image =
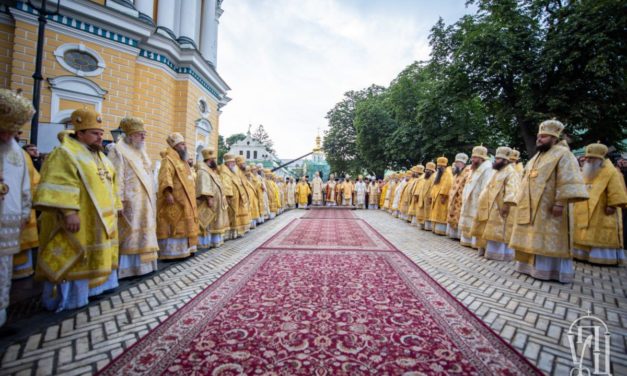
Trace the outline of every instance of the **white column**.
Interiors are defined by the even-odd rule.
[[[180,28],[179,39],[182,44],[190,40],[197,44],[197,41],[195,40],[196,34],[196,25],[198,6],[198,0],[187,0],[182,3],[179,24]]]
[[[154,0],[135,0],[135,6],[138,11],[143,14],[147,16],[151,19],[153,18],[154,8]]]
[[[212,41],[211,52],[209,60],[211,61],[213,65],[217,67],[217,53],[218,35],[219,19],[223,12],[224,11],[220,8],[221,0],[219,0],[218,5],[216,8],[216,15],[215,20],[212,24],[213,28],[212,37]]]
[[[212,47],[215,43],[214,26],[216,19],[216,0],[204,0],[203,7],[201,26],[200,49],[203,56],[212,63],[216,62],[211,60],[212,52]]]
[[[175,22],[174,16],[175,14],[176,0],[158,0],[157,26],[165,28],[174,33],[175,27]]]

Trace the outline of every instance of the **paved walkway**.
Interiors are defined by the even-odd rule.
[[[357,211],[357,215],[367,221],[527,357],[548,374],[561,375],[570,372],[571,361],[566,332],[571,322],[589,309],[595,315],[608,323],[612,336],[612,357],[615,375],[627,374],[626,342],[627,338],[627,268],[603,268],[577,263],[576,282],[568,285],[541,282],[513,272],[513,263],[488,261],[477,256],[475,251],[460,246],[457,242],[422,231],[379,211]],[[165,319],[290,221],[303,215],[305,211],[291,211],[267,223],[240,239],[226,243],[223,247],[199,254],[183,262],[175,264],[158,274],[137,280],[79,310],[56,316],[49,313],[44,327],[35,325],[27,319],[17,323],[20,329],[15,336],[0,338],[0,374],[41,375],[56,373],[65,375],[90,374],[99,369]]]

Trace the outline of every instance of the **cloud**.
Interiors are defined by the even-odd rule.
[[[427,59],[429,55],[428,33],[441,14],[447,22],[453,22],[467,11],[463,1],[393,1],[373,0],[369,1],[297,0],[268,0],[240,1],[232,0],[223,2],[224,13],[220,20],[218,52],[218,71],[231,87],[230,95],[233,99],[223,110],[220,121],[220,133],[225,136],[247,130],[249,124],[263,124],[274,141],[278,156],[282,158],[296,157],[311,151],[318,129],[322,131],[327,128],[326,112],[342,98],[344,92],[364,88],[374,83],[386,86],[406,66],[414,61]]]

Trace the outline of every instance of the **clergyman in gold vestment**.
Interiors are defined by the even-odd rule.
[[[174,259],[185,258],[196,252],[199,228],[196,202],[195,181],[187,160],[187,148],[183,136],[176,132],[167,137],[168,148],[161,152],[162,158],[158,179],[157,204],[157,235],[159,246],[159,259]]]
[[[229,226],[231,230],[231,236],[228,238],[235,238],[240,237],[250,230],[251,220],[249,209],[250,201],[248,196],[248,192],[238,174],[238,168],[234,155],[228,153],[223,156],[223,164],[219,167],[220,176],[225,187],[225,193],[229,207]]]
[[[473,226],[472,235],[482,239],[481,243],[485,244],[485,248],[480,249],[480,255],[484,255],[488,259],[503,261],[510,261],[514,259],[514,251],[508,245],[513,225],[513,217],[510,208],[515,202],[520,182],[519,176],[509,160],[511,148],[507,147],[499,147],[496,151],[493,167],[495,171],[485,190],[480,197],[479,208]]]
[[[0,327],[6,322],[10,297],[12,268],[13,257],[20,251],[20,233],[23,226],[25,226],[31,216],[31,201],[30,178],[26,158],[30,159],[18,145],[14,138],[22,126],[31,119],[35,111],[30,100],[7,89],[0,89]]]
[[[461,213],[462,201],[462,194],[465,185],[471,172],[471,167],[466,165],[469,159],[468,155],[464,153],[458,153],[455,157],[455,161],[453,164],[453,170],[452,170],[454,178],[449,195],[449,202],[447,222],[447,236],[448,236],[454,239],[460,239],[461,235],[461,232],[458,225]]]
[[[573,255],[575,259],[582,260],[601,265],[619,265],[624,263],[622,216],[620,208],[627,206],[627,194],[622,175],[606,157],[608,149],[605,145],[597,143],[586,146],[585,160],[583,168],[583,178],[590,196],[589,200],[576,202],[574,206],[574,240]]]
[[[153,184],[151,162],[145,148],[145,133],[143,120],[136,118],[128,117],[121,120],[120,127],[126,134],[109,150],[109,157],[116,169],[118,177],[118,191],[124,208],[119,218],[118,225],[120,242],[119,247],[120,255],[118,273],[119,278],[143,275],[157,270],[158,246],[156,234],[156,191]]]
[[[447,227],[448,207],[449,194],[453,180],[452,170],[448,165],[448,159],[445,157],[439,157],[436,162],[437,170],[431,190],[431,221],[434,234],[445,235]]]
[[[197,163],[197,170],[196,191],[199,222],[199,247],[204,248],[213,248],[218,247],[224,243],[224,235],[229,228],[228,205],[222,182],[217,171],[216,154],[214,149],[210,148],[205,148],[201,150],[202,160],[204,161]]]
[[[118,264],[118,214],[123,209],[117,190],[117,175],[114,166],[101,150],[104,131],[100,115],[91,109],[78,109],[71,114],[71,122],[75,133],[64,138],[62,144],[50,153],[41,171],[41,180],[34,198],[33,206],[42,212],[40,219],[40,246],[36,269],[36,278],[44,281],[42,303],[47,309],[58,311],[78,308],[87,305],[89,297],[101,294],[118,286],[117,270]]]
[[[510,245],[515,250],[516,270],[521,273],[530,275],[539,279],[571,282],[574,277],[574,267],[571,252],[570,240],[572,236],[569,214],[569,203],[588,199],[588,194],[576,159],[565,142],[558,141],[565,125],[556,120],[547,120],[540,124],[537,140],[538,151],[526,165],[516,203],[516,215]]]

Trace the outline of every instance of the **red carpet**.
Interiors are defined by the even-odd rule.
[[[269,240],[263,244],[261,248],[268,248],[294,250],[303,249],[338,250],[358,250],[391,251],[395,250],[391,244],[363,220],[321,219],[308,219],[306,220],[294,220]]]
[[[355,219],[355,217],[351,210],[333,209],[328,208],[326,209],[318,209],[312,208],[301,218],[306,219]]]
[[[415,264],[398,251],[336,250],[332,249],[287,251],[283,249],[260,248],[254,252],[106,367],[101,375],[182,375],[230,375],[249,374],[272,375],[342,375],[423,374],[534,375],[541,373],[508,345]],[[312,220],[299,220],[289,224],[283,233],[292,233],[302,223]],[[351,222],[358,221],[335,222],[336,227]]]

